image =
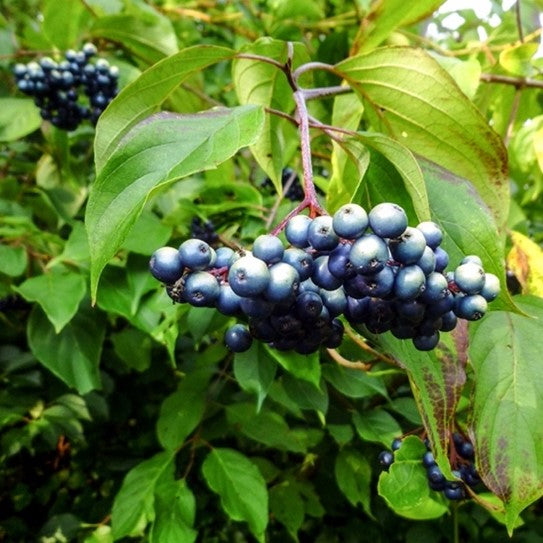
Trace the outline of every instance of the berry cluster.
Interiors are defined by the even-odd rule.
[[[284,168],[282,171],[282,178],[281,178],[283,189],[288,185],[287,189],[284,193],[284,197],[292,201],[299,201],[303,199],[304,195],[303,189],[300,183],[299,176],[290,168]],[[270,178],[268,176],[261,184],[261,188],[272,188],[273,184]]]
[[[451,471],[456,478],[455,480],[447,480],[435,461],[433,454],[430,449],[428,441],[425,442],[427,450],[422,457],[422,463],[426,471],[429,487],[435,491],[442,491],[445,497],[450,500],[458,500],[465,499],[467,496],[465,485],[473,488],[480,484],[481,480],[475,467],[474,462],[474,449],[471,443],[458,433],[453,433],[453,441],[455,449],[455,469]],[[383,468],[388,470],[394,461],[394,456],[392,452],[388,451],[382,451],[379,455],[378,459]],[[392,443],[391,447],[392,451],[398,450],[402,443],[400,439],[395,439]]]
[[[215,229],[214,223],[210,220],[202,221],[202,219],[196,216],[192,218],[191,227],[191,234],[192,238],[199,239],[209,244],[213,244],[218,241],[219,237]]]
[[[97,48],[91,43],[86,43],[80,51],[70,50],[66,51],[64,60],[57,62],[49,57],[43,57],[37,62],[33,61],[27,64],[16,64],[13,70],[18,88],[21,92],[34,97],[35,103],[40,109],[41,117],[59,128],[70,131],[75,129],[85,119],[89,119],[94,125],[110,101],[116,96],[119,72],[117,67],[110,66],[106,59],[98,59],[93,63],[89,60],[97,54]],[[87,98],[80,104],[81,87]]]
[[[313,219],[305,215],[295,215],[286,223],[285,236],[290,245],[287,249],[276,235],[263,235],[255,240],[252,252],[236,253],[227,246],[214,250],[203,240],[191,239],[183,243],[178,250],[168,247],[159,248],[151,258],[150,269],[154,277],[167,284],[167,291],[174,301],[215,307],[224,314],[246,316],[249,328],[238,325],[226,334],[227,346],[238,353],[250,347],[252,337],[270,344],[280,350],[293,350],[304,354],[316,351],[321,346],[335,348],[342,342],[343,326],[338,318],[341,314],[354,326],[363,325],[372,333],[392,332],[396,338],[411,339],[418,350],[431,350],[438,344],[440,331],[454,330],[458,317],[470,320],[482,318],[488,302],[499,294],[499,281],[493,274],[485,273],[477,256],[468,256],[450,276],[443,274],[448,262],[448,254],[440,246],[443,234],[435,223],[423,222],[415,228],[409,227],[404,209],[394,204],[382,203],[373,208],[369,214],[358,204],[345,204],[333,216],[323,215]]]

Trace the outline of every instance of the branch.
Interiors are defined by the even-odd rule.
[[[482,73],[480,77],[481,81],[489,83],[498,83],[511,85],[517,88],[522,88],[526,87],[533,88],[539,88],[543,89],[543,80],[538,80],[527,78],[519,78],[508,76],[496,74]]]
[[[359,361],[355,362],[347,360],[334,349],[327,349],[328,353],[331,357],[337,364],[350,369],[355,369],[363,371],[369,371],[373,365],[366,363]]]

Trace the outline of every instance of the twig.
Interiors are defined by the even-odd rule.
[[[522,87],[518,87],[516,90],[511,108],[507,127],[506,132],[504,138],[504,144],[507,146],[513,132],[514,123],[517,115],[520,103],[522,92]]]
[[[372,368],[371,364],[366,363],[359,361],[354,362],[346,359],[341,355],[334,349],[327,349],[328,353],[331,357],[337,364],[350,369],[354,369],[364,371],[368,371]]]
[[[537,80],[528,78],[514,77],[497,74],[482,73],[480,77],[480,81],[491,83],[498,83],[511,85],[517,88],[543,88],[543,80]]]
[[[399,365],[391,358],[386,356],[372,348],[348,327],[344,328],[346,333],[353,342],[358,346],[379,360],[395,366]]]
[[[284,196],[289,190],[296,179],[297,175],[293,170],[283,187],[282,192],[278,196],[272,208],[269,216],[266,222],[266,230],[269,230],[276,216],[281,202],[284,198]]]
[[[520,40],[522,44],[524,41],[524,35],[522,27],[521,15],[520,4],[520,0],[517,0],[515,4],[515,8],[516,20],[517,27]]]
[[[316,99],[343,94],[354,92],[350,86],[340,85],[338,86],[324,87],[320,88],[308,89],[300,89],[303,93],[306,100]]]

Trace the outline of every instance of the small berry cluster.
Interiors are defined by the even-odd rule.
[[[456,478],[455,480],[447,480],[435,461],[433,454],[430,449],[428,440],[425,442],[427,450],[422,457],[422,463],[426,471],[429,487],[435,491],[442,491],[444,496],[450,500],[460,500],[468,497],[465,487],[466,485],[472,488],[480,484],[481,480],[475,467],[474,462],[474,449],[472,444],[458,433],[453,433],[453,441],[455,448],[455,469],[451,471]],[[388,451],[382,451],[379,455],[378,459],[383,468],[388,469],[394,462],[394,456],[392,452]],[[392,443],[391,448],[393,452],[400,448],[402,441],[396,438]]]
[[[97,48],[91,43],[86,43],[80,51],[70,50],[66,51],[64,60],[57,62],[49,57],[43,57],[37,62],[33,61],[27,64],[16,64],[13,69],[18,89],[22,92],[33,97],[43,119],[49,121],[57,127],[68,131],[75,130],[84,119],[89,119],[94,125],[105,108],[118,92],[118,67],[109,65],[106,59],[98,59],[93,63],[89,60],[97,54]],[[79,103],[81,86],[86,97],[85,103]]]
[[[215,229],[214,223],[210,220],[203,221],[200,217],[195,216],[192,220],[191,225],[191,237],[197,239],[204,241],[209,244],[213,244],[218,241],[219,237]]]
[[[252,336],[280,350],[294,350],[305,355],[322,347],[335,348],[342,342],[343,326],[338,317],[343,314],[353,326],[364,324],[371,333],[391,332],[399,339],[411,339],[418,350],[431,350],[438,344],[440,331],[454,330],[458,317],[470,320],[481,318],[488,302],[499,294],[499,282],[496,276],[485,272],[478,257],[468,256],[449,278],[443,273],[448,261],[448,254],[439,247],[443,235],[436,223],[424,222],[413,228],[408,226],[405,211],[395,204],[383,203],[373,208],[369,214],[358,204],[346,204],[332,216],[324,215],[313,218],[297,214],[286,223],[285,235],[290,246],[286,248],[277,236],[270,234],[261,236],[255,240],[252,252],[237,253],[226,247],[214,250],[203,240],[189,239],[177,250],[168,246],[158,249],[151,258],[150,269],[154,277],[168,285],[167,291],[174,301],[214,307],[224,314],[245,316],[249,323],[248,329],[238,325],[226,334],[227,345],[234,351],[239,352],[250,348]]]
[[[281,178],[283,189],[287,184],[289,185],[287,189],[284,193],[284,197],[292,201],[301,201],[304,197],[303,187],[301,186],[299,176],[290,168],[284,168],[282,171],[282,178]],[[268,176],[261,184],[261,188],[272,188],[273,184],[270,178]]]

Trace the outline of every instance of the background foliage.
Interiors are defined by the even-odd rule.
[[[514,531],[512,541],[543,542],[540,498],[543,493],[543,383],[539,366],[542,314],[543,66],[539,52],[541,1],[495,2],[448,12],[439,1],[300,0],[159,2],[86,0],[22,0],[2,4],[0,23],[0,425],[0,541],[84,542],[287,541],[503,541]],[[335,355],[325,352],[308,356],[281,353],[255,343],[248,352],[232,356],[221,341],[229,319],[209,309],[174,306],[148,271],[149,255],[161,245],[176,245],[190,236],[192,218],[212,219],[221,237],[248,246],[295,206],[279,195],[283,167],[301,172],[298,135],[288,119],[269,114],[265,107],[291,114],[295,106],[284,74],[271,65],[235,55],[238,51],[286,61],[286,40],[294,41],[294,68],[311,60],[335,65],[334,71],[315,71],[302,76],[304,86],[318,88],[347,82],[355,92],[311,102],[310,113],[324,123],[359,132],[332,141],[324,129],[313,131],[312,150],[317,183],[330,213],[351,199],[368,207],[383,201],[397,201],[407,210],[411,223],[431,218],[442,226],[453,265],[466,254],[479,253],[487,270],[502,278],[503,292],[482,321],[462,327],[431,353],[422,353],[387,334],[366,342],[353,330]],[[42,121],[32,101],[17,92],[11,73],[12,65],[77,47],[90,40],[119,71],[122,91],[103,114],[96,129],[85,125],[67,134]],[[458,505],[429,490],[419,459],[425,448],[419,438],[428,436],[442,471],[449,473],[449,434],[455,427],[471,437],[487,491]],[[409,433],[391,471],[382,474],[376,455],[396,437]],[[370,371],[341,366],[337,360],[369,363]],[[163,110],[180,115],[148,116]],[[268,176],[274,188],[262,184]]]

